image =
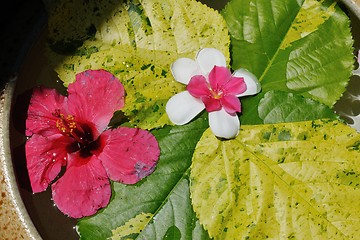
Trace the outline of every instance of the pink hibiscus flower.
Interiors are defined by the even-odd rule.
[[[76,75],[76,81],[68,86],[68,97],[62,96],[56,90],[44,88],[38,88],[34,90],[28,111],[28,117],[26,121],[26,135],[30,137],[26,143],[26,156],[30,182],[34,193],[45,191],[51,182],[53,200],[59,209],[68,216],[75,218],[92,215],[99,209],[105,207],[109,202],[111,194],[111,187],[109,179],[127,184],[134,184],[154,171],[160,152],[158,144],[154,136],[147,131],[134,128],[121,127],[114,129],[109,129],[108,124],[114,112],[124,107],[124,99],[125,93],[122,84],[110,73],[103,70],[89,70]],[[66,168],[62,176],[57,177],[65,165]]]

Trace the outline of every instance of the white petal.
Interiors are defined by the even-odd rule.
[[[250,72],[245,69],[242,68],[237,70],[233,73],[233,76],[238,77],[243,77],[246,84],[247,86],[247,90],[243,93],[236,96],[239,97],[257,94],[258,93],[261,91],[261,85],[256,76]]]
[[[205,108],[205,107],[202,101],[190,95],[189,91],[185,91],[177,94],[170,98],[166,105],[166,111],[170,120],[175,124],[179,125],[183,125],[189,122]]]
[[[196,75],[200,73],[200,70],[197,64],[194,60],[187,58],[178,58],[171,66],[171,71],[176,81],[177,81],[184,84],[188,84],[192,76]]]
[[[227,113],[224,109],[219,110],[221,111],[217,111],[211,112],[209,114],[209,122],[210,128],[214,134],[218,137],[229,139],[236,137],[238,135],[240,128],[240,123],[239,119],[237,115],[231,115]]]
[[[199,66],[202,72],[206,75],[208,75],[215,65],[217,66],[221,66],[226,67],[226,61],[225,57],[222,52],[214,48],[202,48],[198,53],[196,57],[196,62]]]

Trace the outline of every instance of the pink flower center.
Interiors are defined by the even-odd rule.
[[[223,96],[223,91],[219,90],[214,90],[210,88],[209,89],[211,93],[213,98],[216,99],[221,99]]]
[[[204,104],[207,111],[209,112],[218,111],[224,109],[227,113],[231,114],[235,114],[237,112],[241,112],[241,105],[240,101],[237,96],[245,91],[247,87],[242,77],[235,77],[231,74],[230,70],[225,67],[214,66],[208,76],[200,75],[192,76],[186,88],[190,95],[201,100]]]
[[[80,156],[86,158],[90,156],[100,148],[100,143],[99,138],[95,140],[94,139],[91,127],[85,124],[79,124],[75,121],[75,117],[69,114],[65,118],[65,115],[61,113],[58,108],[53,115],[58,118],[56,122],[56,126],[62,134],[70,137],[74,139],[75,143],[71,145],[68,149],[69,153],[73,152],[80,151]]]
[[[70,115],[69,115],[65,118],[64,114],[60,113],[60,110],[57,109],[53,115],[56,117],[58,117],[58,119],[56,122],[56,127],[64,134],[69,135],[67,136],[74,135],[74,129],[76,129],[76,124],[74,116]]]

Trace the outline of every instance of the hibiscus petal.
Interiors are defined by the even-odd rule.
[[[27,167],[29,175],[31,186],[34,193],[39,192],[46,190],[47,186],[51,183],[59,173],[62,166],[66,164],[67,153],[66,149],[71,143],[72,139],[64,136],[61,134],[57,134],[46,137],[40,136],[42,135],[35,134],[27,141],[25,147],[26,153]]]
[[[156,138],[149,132],[141,129],[122,127],[119,128],[105,131],[101,136],[101,141],[105,142],[105,146],[99,157],[110,179],[127,184],[132,184],[136,183],[153,172],[157,163],[160,154],[160,150]]]
[[[214,66],[214,67],[210,72],[208,77],[210,85],[213,90],[218,90],[230,80],[232,76],[230,71],[228,68],[224,67]]]
[[[234,114],[237,112],[241,112],[241,104],[239,98],[233,95],[226,95],[228,96],[223,96],[220,100],[223,107],[226,112],[230,114]]]
[[[27,114],[28,116],[26,120],[26,135],[30,136],[35,133],[40,134],[46,136],[58,133],[59,131],[56,126],[56,122],[59,118],[54,116],[55,111],[59,111],[63,114],[68,115],[67,104],[67,98],[59,94],[56,90],[52,89],[44,88],[40,87],[34,89],[33,92]]]
[[[196,57],[196,62],[199,66],[202,72],[206,75],[210,73],[214,66],[221,66],[226,67],[226,61],[225,57],[222,52],[216,49],[212,48],[202,48],[198,53]]]
[[[194,97],[187,91],[184,91],[177,94],[170,98],[166,105],[166,111],[168,116],[171,121],[172,122],[177,125],[183,125],[189,122],[196,116],[205,108],[204,104],[201,100]]]
[[[245,69],[241,69],[243,68],[236,70],[233,74],[234,77],[243,77],[247,87],[246,91],[240,94],[237,94],[238,97],[253,95],[259,93],[261,90],[261,85],[256,76],[251,73]]]
[[[222,138],[230,139],[236,137],[239,132],[240,127],[240,123],[239,119],[236,114],[231,115],[227,113],[224,109],[219,110],[221,111],[210,112],[209,115],[209,122],[210,128],[214,134],[216,136]]]
[[[176,81],[187,85],[192,77],[200,73],[198,66],[194,60],[187,58],[178,58],[171,66],[171,71]]]
[[[211,93],[207,82],[205,77],[201,75],[195,75],[197,76],[193,76],[190,81],[186,88],[187,90],[193,97],[200,98],[204,96],[211,96]]]
[[[93,123],[100,134],[104,129],[105,130],[114,112],[120,109],[124,106],[124,87],[116,77],[110,73],[104,70],[88,70],[76,75],[76,81],[68,86],[68,106],[70,111],[75,117],[75,122],[89,122]]]
[[[59,209],[65,214],[73,218],[79,218],[95,214],[99,209],[105,207],[109,202],[111,194],[111,186],[105,170],[98,158],[94,155],[88,159],[81,158],[77,152],[68,156],[74,159],[68,159],[72,162],[77,162],[80,160],[87,163],[81,165],[75,164],[70,165],[62,177],[52,185],[52,198]]]

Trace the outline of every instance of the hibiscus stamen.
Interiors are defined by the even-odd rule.
[[[56,126],[60,131],[62,133],[68,136],[72,136],[77,142],[82,143],[84,142],[83,137],[79,137],[74,130],[78,127],[77,126],[74,116],[69,114],[65,118],[65,115],[59,112],[61,111],[57,109],[53,114],[54,116],[59,118],[56,122]]]
[[[54,114],[53,112],[53,116],[57,117],[56,124],[57,129],[59,129],[61,133],[67,136],[74,138],[76,141],[73,147],[74,151],[81,150],[81,156],[85,158],[92,155],[91,151],[97,149],[99,144],[93,139],[90,128],[88,130],[86,125],[77,124],[74,116],[70,114],[66,116],[56,109]]]
[[[75,117],[71,115],[69,115],[65,118],[64,114],[60,113],[60,111],[56,111],[54,115],[59,118],[56,122],[56,127],[63,133],[69,135],[73,132],[76,127]]]
[[[72,133],[75,128],[76,130],[76,122],[73,120],[75,119],[74,116],[70,115],[69,115],[65,118],[63,114],[60,114],[59,118],[61,118],[56,121],[56,127],[63,133],[68,134],[68,135]]]

